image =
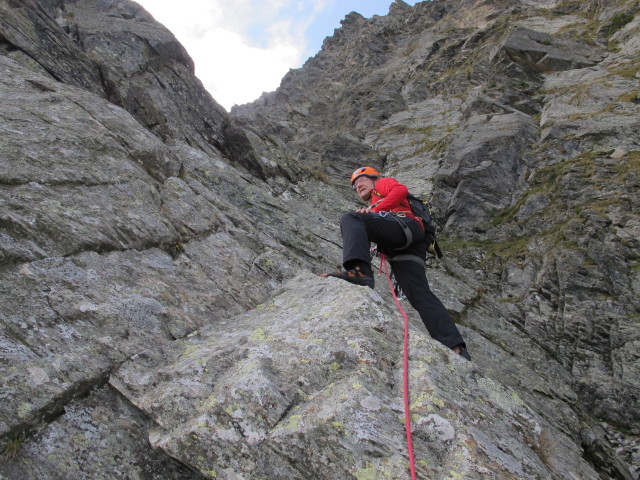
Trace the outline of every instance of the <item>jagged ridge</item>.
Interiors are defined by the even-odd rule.
[[[322,272],[340,259],[336,217],[353,202],[344,176],[365,159],[397,176],[418,193],[433,195],[441,220],[447,260],[429,271],[430,281],[459,321],[472,348],[474,365],[459,363],[430,341],[414,317],[412,335],[413,403],[421,475],[444,479],[452,471],[467,478],[569,478],[630,478],[595,419],[637,430],[638,243],[637,2],[472,1],[394,2],[388,16],[365,19],[354,12],[303,68],[289,73],[278,91],[226,115],[193,76],[193,64],[174,37],[131,2],[0,1],[3,78],[0,84],[4,133],[0,187],[2,377],[5,403],[0,420],[5,475],[38,478],[110,478],[121,474],[149,478],[250,478],[261,473],[281,478],[406,476],[395,386],[397,333],[383,296],[363,300],[360,291],[305,274],[285,285],[300,270]],[[269,339],[280,334],[295,341],[274,351]],[[221,408],[225,394],[242,401],[240,410]],[[366,395],[349,379],[366,378]],[[221,382],[211,368],[234,373]],[[160,352],[178,354],[169,363]],[[220,345],[225,335],[239,340]]]

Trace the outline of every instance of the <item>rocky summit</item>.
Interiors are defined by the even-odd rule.
[[[403,390],[403,325],[383,273],[377,276],[375,290],[320,276],[342,261],[338,216],[358,205],[347,179],[356,166],[372,165],[432,202],[444,258],[427,260],[427,277],[461,329],[473,360],[469,363],[431,339],[411,306],[401,301],[409,314],[408,404],[417,479],[639,479],[640,471],[640,6],[639,0],[432,0],[411,5],[395,0],[387,15],[368,18],[350,12],[316,55],[284,77],[278,89],[227,113],[206,91],[194,74],[194,63],[173,35],[130,0],[0,0],[0,480],[375,479],[410,479]]]

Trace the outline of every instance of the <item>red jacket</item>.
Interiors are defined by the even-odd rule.
[[[387,211],[390,212],[402,212],[408,217],[417,221],[424,230],[421,219],[417,218],[412,212],[407,198],[408,192],[408,188],[404,185],[400,183],[395,179],[390,177],[385,177],[379,179],[376,183],[369,202],[370,205],[375,205],[371,210],[375,212]]]

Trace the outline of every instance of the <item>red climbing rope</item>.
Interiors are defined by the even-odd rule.
[[[409,322],[408,317],[398,299],[391,280],[385,255],[380,253],[380,270],[384,267],[385,274],[393,297],[397,307],[404,319],[404,341],[403,364],[403,390],[405,417],[405,426],[411,475],[411,480],[416,480],[416,475],[412,441],[410,415],[409,396],[408,363],[408,352]]]

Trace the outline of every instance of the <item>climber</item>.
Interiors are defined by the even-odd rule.
[[[357,169],[351,176],[351,184],[360,198],[369,202],[368,207],[345,213],[340,220],[340,224],[343,241],[343,265],[344,269],[321,275],[339,278],[354,284],[374,288],[374,278],[371,265],[370,242],[376,242],[379,251],[385,254],[389,260],[396,281],[414,309],[418,312],[430,335],[435,339],[466,359],[471,360],[464,341],[458,329],[443,304],[430,289],[425,270],[425,262],[427,246],[421,221],[413,215],[407,200],[408,188],[389,176],[382,179],[378,170],[368,166]]]

